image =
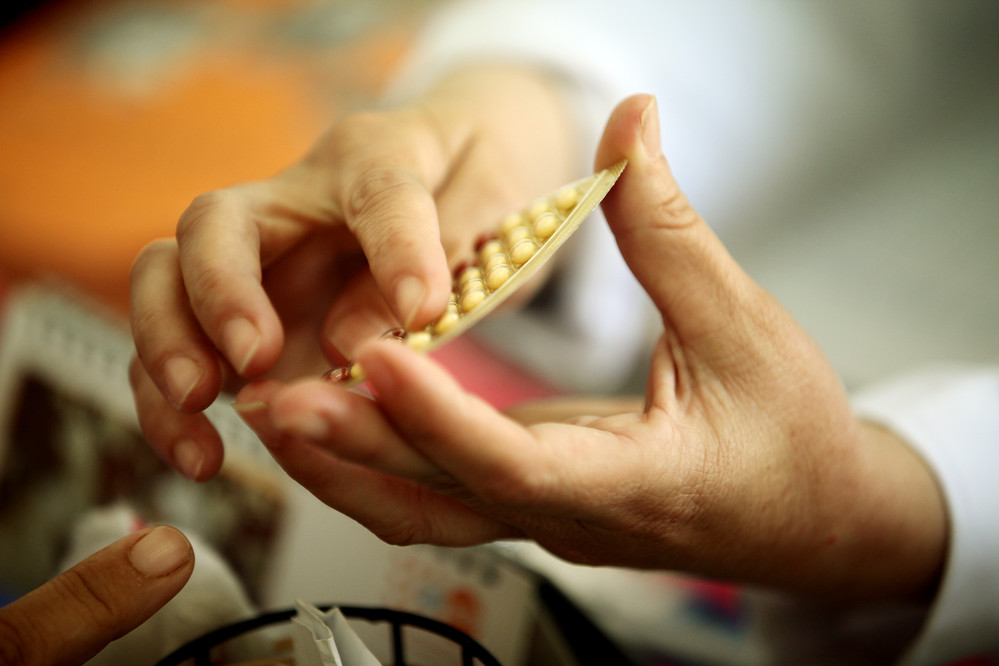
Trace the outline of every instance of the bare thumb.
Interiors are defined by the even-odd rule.
[[[170,527],[158,526],[128,535],[89,557],[40,587],[0,610],[0,664],[77,664],[85,662],[108,644],[136,627],[150,617],[182,588],[193,571],[194,557],[190,544],[180,532]]]
[[[602,168],[623,158],[629,160],[626,169],[603,203],[605,215],[628,265],[660,311],[665,322],[682,337],[696,339],[723,326],[735,311],[752,284],[681,191],[661,151],[658,109],[654,98],[648,95],[636,95],[621,102],[610,116],[597,153],[596,166]]]

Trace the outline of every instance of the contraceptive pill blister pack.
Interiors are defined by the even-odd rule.
[[[510,213],[499,221],[493,234],[476,242],[474,260],[457,267],[448,304],[444,312],[426,328],[415,330],[395,329],[386,333],[384,337],[395,339],[420,352],[429,352],[462,334],[501,304],[538,270],[572,234],[605,197],[625,168],[626,162],[622,161],[608,168],[566,185],[530,203],[527,207]],[[346,386],[352,386],[363,381],[366,376],[358,363],[351,363],[328,371],[324,376],[328,381]]]

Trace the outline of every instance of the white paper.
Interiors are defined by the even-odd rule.
[[[296,604],[297,615],[292,619],[295,662],[298,666],[382,666],[353,630],[341,611],[336,606],[327,613],[323,613],[314,606],[298,600]]]

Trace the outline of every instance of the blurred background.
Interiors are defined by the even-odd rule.
[[[82,515],[89,509],[124,501],[150,520],[168,520],[210,538],[261,606],[285,605],[296,597],[401,606],[448,618],[486,640],[511,665],[524,657],[539,613],[535,579],[491,550],[454,553],[389,548],[288,483],[225,409],[215,415],[236,443],[221,479],[195,488],[165,471],[137,435],[124,372],[131,349],[125,325],[129,263],[148,240],[172,234],[177,218],[196,194],[271,174],[296,159],[339,114],[374,103],[438,0],[310,0],[64,1],[7,3],[0,35],[0,307],[4,311],[0,364],[0,590],[11,599],[51,576]],[[850,138],[831,137],[771,190],[761,192],[720,233],[737,260],[806,326],[853,389],[929,362],[994,363],[999,359],[999,42],[980,22],[999,24],[983,2],[967,18],[955,18],[946,52],[910,63],[911,89],[903,109],[871,107],[872,121]],[[747,614],[732,590],[670,582],[644,610],[651,626],[669,612],[673,630],[658,633],[661,644],[676,639],[712,645],[692,652],[702,663],[752,663]],[[455,368],[479,363],[482,375],[499,379],[504,400],[548,394],[548,387],[474,350],[457,349]],[[655,630],[642,627],[634,641],[643,646]],[[468,620],[468,590],[479,604]],[[615,579],[612,584],[627,591],[632,581]]]

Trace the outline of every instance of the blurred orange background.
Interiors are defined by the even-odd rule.
[[[0,274],[10,280],[53,275],[118,308],[126,308],[128,271],[133,258],[149,240],[173,234],[177,218],[196,194],[247,180],[266,177],[298,158],[338,114],[373,101],[404,50],[422,6],[418,3],[201,0],[187,2],[139,1],[45,3],[6,30],[0,46]]]

